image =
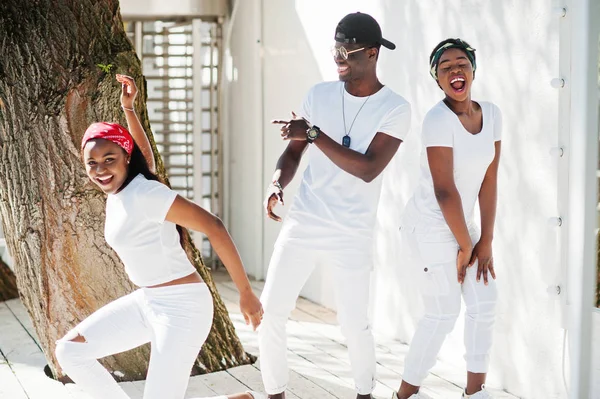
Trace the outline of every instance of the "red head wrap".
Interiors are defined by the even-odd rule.
[[[126,151],[130,156],[134,146],[134,141],[130,133],[122,126],[116,123],[102,122],[97,123],[94,123],[88,127],[82,139],[81,148],[83,149],[87,142],[92,139],[106,139],[118,145]]]

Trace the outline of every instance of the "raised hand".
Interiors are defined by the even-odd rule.
[[[132,77],[126,75],[116,74],[116,80],[122,84],[122,88],[120,100],[123,108],[133,109],[134,105],[135,98],[137,94],[138,90],[134,80]]]
[[[292,120],[272,120],[271,123],[275,124],[279,124],[283,125],[281,128],[281,137],[285,140],[290,140],[307,141],[307,131],[310,127],[309,123],[303,118],[298,118],[296,114],[292,111]]]

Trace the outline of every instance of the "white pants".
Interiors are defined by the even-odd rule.
[[[429,231],[425,233],[408,233],[403,235],[410,243],[417,258],[418,270],[425,308],[425,314],[419,323],[406,358],[403,380],[414,386],[420,386],[435,363],[437,356],[446,337],[453,329],[461,308],[461,295],[466,305],[464,340],[466,351],[465,358],[468,372],[487,373],[493,332],[497,294],[495,281],[489,276],[489,285],[484,285],[483,277],[477,282],[477,262],[467,270],[465,280],[462,285],[458,283],[456,262],[458,249],[458,244],[448,229],[444,231]],[[474,245],[479,241],[479,231],[471,231],[471,239]]]
[[[288,383],[288,368],[286,356],[287,343],[286,336],[286,324],[291,311],[295,308],[296,302],[302,288],[316,266],[330,266],[334,277],[329,286],[334,290],[337,307],[337,315],[341,330],[347,341],[348,350],[357,392],[361,394],[368,394],[373,391],[375,380],[375,354],[374,341],[368,318],[370,277],[372,260],[368,255],[347,254],[343,252],[316,251],[306,248],[285,245],[275,247],[271,260],[261,300],[265,313],[258,333],[262,377],[267,394],[276,394],[284,391]]]
[[[205,283],[194,283],[155,288],[141,288],[102,307],[87,318],[57,342],[56,355],[58,362],[69,377],[95,399],[130,399],[110,374],[96,359],[123,352],[149,342],[151,343],[151,354],[143,399],[183,399],[188,383],[191,368],[212,326],[213,314],[212,297]],[[86,342],[77,342],[69,341],[80,334]]]

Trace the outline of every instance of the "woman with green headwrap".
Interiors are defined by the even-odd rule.
[[[461,296],[466,305],[465,332],[467,383],[463,398],[482,399],[492,398],[484,387],[488,369],[497,296],[492,250],[492,242],[496,210],[497,174],[499,161],[502,120],[500,110],[493,103],[471,100],[471,90],[476,68],[475,50],[467,43],[459,39],[447,39],[437,45],[430,56],[430,73],[444,93],[444,98],[427,113],[422,128],[423,149],[419,184],[403,215],[401,229],[419,267],[418,271],[425,310],[425,314],[419,323],[406,358],[402,384],[394,398],[409,399],[428,398],[419,389],[431,368],[446,337],[453,329],[461,308]],[[476,223],[474,215],[478,199],[482,223]]]

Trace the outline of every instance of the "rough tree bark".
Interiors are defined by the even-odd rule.
[[[146,93],[140,63],[124,30],[117,0],[1,0],[0,5],[0,146],[0,214],[9,248],[14,257],[16,274],[22,300],[29,312],[52,370],[60,376],[60,369],[54,356],[55,342],[78,322],[103,305],[133,290],[118,258],[105,242],[103,233],[105,196],[88,181],[80,158],[79,143],[88,124],[97,121],[117,121],[125,123],[119,101],[119,87],[113,78],[116,72],[135,77],[140,90],[136,107],[140,112],[143,125],[150,132],[145,103]],[[186,232],[185,249],[211,290],[215,301],[215,315],[213,329],[196,363],[195,373],[210,372],[253,361],[241,345],[208,271],[203,265],[200,254]],[[103,360],[109,370],[123,373],[119,380],[134,380],[145,377],[149,352],[148,346]],[[159,174],[166,182],[163,164],[155,149]],[[112,65],[109,72],[104,71],[99,65]]]
[[[0,257],[0,302],[19,297],[16,281],[16,276],[4,261]]]

